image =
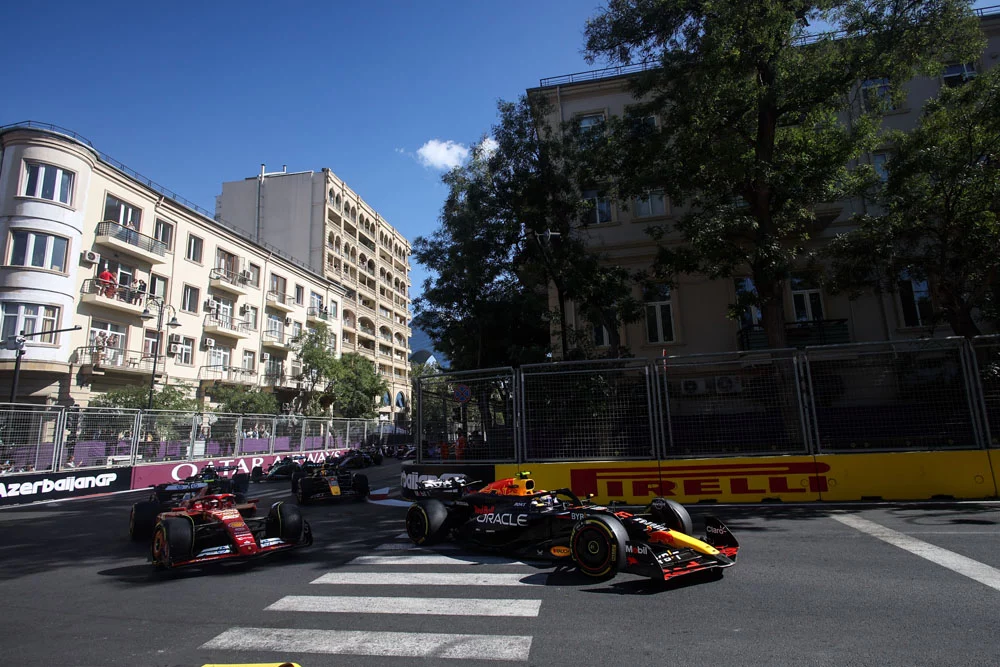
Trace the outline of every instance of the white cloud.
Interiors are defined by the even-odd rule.
[[[462,144],[451,140],[445,141],[433,139],[428,141],[417,150],[417,157],[420,163],[427,167],[442,170],[449,170],[462,164],[469,157],[470,149]]]
[[[479,144],[478,149],[484,157],[489,157],[498,149],[498,142],[491,137],[487,137]]]

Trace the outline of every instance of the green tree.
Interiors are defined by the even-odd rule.
[[[331,334],[326,324],[320,323],[302,335],[295,347],[294,352],[301,363],[301,372],[297,378],[301,383],[301,388],[294,401],[295,412],[309,416],[326,415],[331,402],[327,389],[335,373],[338,363],[335,347],[331,345]]]
[[[785,346],[783,291],[789,273],[814,237],[837,215],[818,215],[820,205],[849,197],[860,191],[866,174],[848,170],[847,164],[878,144],[879,115],[902,98],[902,84],[917,73],[937,73],[944,57],[966,62],[982,49],[983,38],[967,1],[953,0],[901,3],[891,0],[859,0],[808,3],[771,0],[732,2],[673,0],[614,0],[586,25],[588,58],[607,58],[612,64],[651,63],[635,80],[636,106],[629,117],[613,123],[598,165],[619,198],[626,200],[654,188],[665,188],[672,200],[687,207],[670,227],[652,231],[660,243],[655,272],[670,283],[680,274],[700,273],[715,279],[750,273],[756,290],[743,305],[758,306],[770,346]],[[829,24],[831,32],[806,39],[809,21]],[[651,114],[660,119],[654,129],[641,122]]]
[[[89,403],[89,407],[96,407],[145,410],[148,404],[149,388],[137,385],[130,385],[109,391],[103,395],[93,398]],[[153,410],[192,411],[198,408],[195,400],[189,397],[187,387],[169,385],[153,392]]]
[[[273,393],[263,391],[259,388],[224,384],[210,389],[213,402],[218,404],[217,411],[223,413],[272,415],[278,412],[278,403]]]
[[[908,288],[911,279],[929,284],[931,298],[916,302],[922,320],[945,320],[956,335],[970,337],[981,334],[975,313],[992,309],[1000,268],[1000,70],[994,68],[959,87],[942,89],[940,96],[929,103],[913,132],[891,134],[886,184],[877,190],[881,213],[860,217],[854,230],[835,239],[828,251],[833,260],[834,287],[856,293],[869,288],[895,290],[898,281]]]
[[[388,389],[388,384],[377,372],[371,360],[358,354],[348,353],[339,358],[333,368],[330,381],[325,388],[325,396],[335,417],[370,419],[377,417],[381,397]]]

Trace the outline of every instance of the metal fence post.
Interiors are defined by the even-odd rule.
[[[981,446],[986,449],[990,448],[992,441],[992,436],[989,421],[984,391],[974,344],[972,340],[965,339],[963,343],[963,352],[965,352],[965,362],[963,370],[967,374],[967,390],[969,398],[970,409],[973,415],[973,420]]]
[[[811,392],[811,386],[808,379],[803,377],[804,353],[795,352],[792,357],[797,399],[804,444],[808,452],[814,455],[818,453],[818,449],[810,434],[809,421],[807,417],[810,408],[813,404]]]
[[[63,453],[65,436],[66,414],[67,412],[65,408],[61,408],[56,419],[56,427],[53,442],[53,449],[51,466],[51,470],[56,471],[61,470],[64,458]]]
[[[131,442],[130,445],[130,465],[134,466],[136,464],[138,455],[139,445],[141,441],[140,433],[142,421],[144,413],[141,409],[134,416]]]

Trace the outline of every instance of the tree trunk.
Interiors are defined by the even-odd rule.
[[[967,338],[971,338],[981,335],[981,331],[971,314],[971,306],[964,304],[946,311],[946,318],[950,325],[954,334]]]
[[[761,322],[767,338],[769,348],[776,349],[787,347],[787,339],[786,335],[783,296],[783,289],[784,283],[779,280],[757,284],[757,291],[762,300],[761,309]]]

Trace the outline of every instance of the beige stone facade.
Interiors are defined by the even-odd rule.
[[[675,289],[642,295],[637,286],[634,294],[647,304],[645,318],[621,329],[622,342],[637,356],[651,358],[663,355],[724,352],[767,347],[754,313],[747,313],[741,322],[727,317],[727,310],[736,299],[741,280],[710,280],[702,276],[681,276]],[[784,305],[789,346],[890,340],[952,334],[948,325],[927,326],[920,304],[928,285],[916,283],[894,294],[870,295],[851,301],[844,295],[832,295],[820,287],[814,275],[806,271],[804,258],[802,272],[794,273],[785,288]],[[646,269],[652,264],[656,247],[645,231],[650,225],[667,225],[685,209],[657,195],[624,207],[595,193],[592,220],[582,231],[590,246],[608,255],[609,260],[631,269]],[[610,69],[544,79],[528,93],[545,95],[554,108],[548,122],[599,123],[612,116],[621,116],[635,101],[626,88],[631,74],[629,69]],[[941,86],[959,83],[962,78],[992,67],[1000,55],[1000,14],[987,14],[980,21],[989,41],[983,56],[969,67],[956,63],[937,79],[919,78],[908,83],[905,103],[885,116],[884,127],[904,130],[914,126],[925,101],[937,94]],[[832,220],[816,239],[816,244],[849,230],[851,217],[866,212],[862,201],[841,201],[824,207],[819,216]],[[607,333],[595,330],[570,304],[566,311],[569,326],[593,335],[596,347],[607,343]],[[878,167],[886,155],[876,152],[862,158]],[[553,336],[553,346],[558,348],[558,336]],[[680,243],[678,235],[666,240]]]
[[[357,350],[355,307],[346,297],[351,291],[331,274],[320,273],[274,248],[254,241],[243,230],[218,220],[118,164],[67,130],[31,124],[7,127],[1,130],[2,160],[0,164],[0,297],[3,337],[79,326],[79,330],[27,338],[20,373],[18,402],[86,406],[93,396],[127,385],[149,386],[156,367],[157,384],[182,385],[204,402],[212,404],[212,389],[222,384],[256,385],[276,392],[284,402],[296,391],[299,363],[292,351],[297,337],[322,321],[331,331],[331,345],[338,353]],[[0,350],[0,401],[6,401],[13,378],[15,352],[5,349]],[[408,405],[408,389],[401,399]]]

